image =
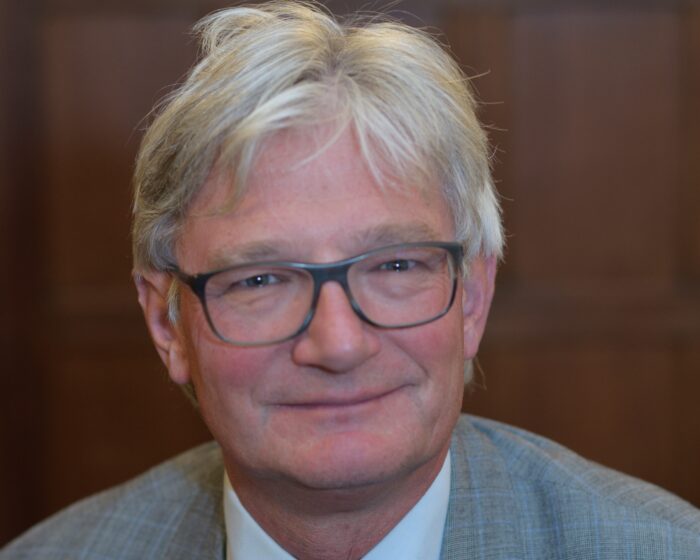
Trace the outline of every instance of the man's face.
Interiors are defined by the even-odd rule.
[[[262,347],[238,347],[222,342],[211,332],[199,302],[187,288],[182,290],[180,321],[172,334],[171,346],[161,352],[175,382],[193,382],[204,419],[222,447],[229,476],[292,481],[313,488],[345,488],[386,481],[441,463],[462,403],[464,359],[475,354],[489,297],[478,281],[461,284],[454,305],[446,315],[430,324],[404,329],[378,329],[364,322],[354,313],[342,288],[335,282],[324,283],[313,320],[306,331],[291,340]],[[213,175],[193,203],[176,249],[179,267],[190,274],[213,270],[234,262],[267,259],[323,263],[344,259],[384,245],[416,241],[451,241],[454,235],[451,213],[436,186],[380,189],[364,163],[353,135],[347,132],[321,154],[303,162],[318,146],[301,133],[281,133],[265,144],[249,178],[246,192],[231,211],[221,212],[230,195],[230,185],[224,177]]]

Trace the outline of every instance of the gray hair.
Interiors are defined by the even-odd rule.
[[[477,119],[468,81],[452,58],[429,33],[383,18],[355,18],[340,22],[314,3],[285,0],[221,10],[201,20],[194,28],[201,41],[201,57],[182,85],[162,103],[143,139],[137,159],[134,180],[133,251],[136,271],[163,270],[175,263],[174,246],[189,205],[215,166],[230,170],[235,195],[241,193],[256,154],[264,140],[276,131],[331,123],[339,130],[352,125],[369,168],[380,184],[385,176],[440,185],[451,209],[457,240],[463,243],[467,261],[478,255],[501,257],[503,240],[499,206],[491,177],[487,138]]]

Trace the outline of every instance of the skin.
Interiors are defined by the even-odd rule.
[[[455,304],[445,316],[427,325],[404,329],[377,329],[358,319],[339,285],[329,282],[323,287],[315,316],[306,332],[287,342],[245,349],[223,343],[210,331],[199,302],[188,289],[182,289],[180,321],[174,326],[167,319],[167,291],[173,279],[165,273],[149,271],[137,277],[138,296],[156,347],[175,383],[193,382],[204,420],[222,448],[227,473],[246,509],[280,545],[298,558],[359,558],[374,546],[420,498],[440,471],[462,403],[464,361],[476,355],[492,296],[495,267],[494,259],[477,259],[471,264],[469,280],[461,280]],[[334,262],[390,243],[454,239],[451,214],[437,187],[390,186],[381,190],[363,162],[353,133],[347,130],[327,149],[309,160],[317,145],[313,136],[299,132],[279,133],[267,142],[252,171],[244,194],[231,211],[221,212],[231,192],[225,175],[212,173],[193,203],[176,247],[179,266],[187,273],[205,272],[253,256],[310,262]]]

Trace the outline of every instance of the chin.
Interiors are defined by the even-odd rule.
[[[286,469],[290,477],[303,486],[321,490],[338,490],[365,487],[388,482],[394,479],[403,477],[427,462],[433,454],[420,453],[395,440],[389,442],[383,437],[351,432],[328,437],[298,450],[291,465]]]

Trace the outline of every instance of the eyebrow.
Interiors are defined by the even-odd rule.
[[[427,241],[451,241],[447,239],[441,239],[435,230],[423,222],[413,222],[397,224],[383,224],[350,234],[347,243],[342,248],[348,253],[347,258],[357,255],[378,247],[404,243]],[[290,243],[288,239],[269,239],[241,244],[232,249],[222,248],[213,253],[210,264],[212,270],[216,270],[247,263],[267,261],[299,261],[288,256],[294,252],[291,248],[299,245]]]
[[[253,262],[272,260],[282,260],[284,242],[276,242],[272,240],[245,243],[237,246],[232,251],[225,247],[214,252],[211,259],[211,265],[214,269],[218,269]]]
[[[389,224],[383,224],[371,227],[365,230],[351,234],[350,238],[355,246],[362,248],[362,252],[379,246],[424,241],[447,241],[438,237],[440,237],[434,229],[422,222],[409,222],[411,223]]]

